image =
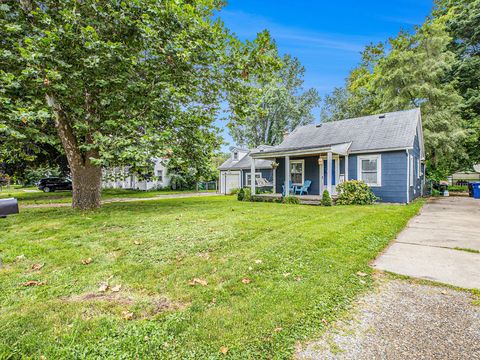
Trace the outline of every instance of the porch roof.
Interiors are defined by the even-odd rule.
[[[332,144],[319,147],[320,146],[294,147],[287,148],[281,147],[277,147],[266,150],[255,150],[251,151],[249,155],[253,158],[258,159],[266,159],[289,155],[290,156],[314,155],[327,153],[330,152],[341,155],[347,155],[349,150],[352,143],[347,141],[346,143]]]

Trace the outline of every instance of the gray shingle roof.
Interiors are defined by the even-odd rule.
[[[318,125],[312,124],[296,128],[281,144],[272,149],[265,150],[265,152],[278,151],[283,151],[289,149],[311,148],[351,142],[350,152],[384,149],[408,148],[413,146],[416,130],[420,115],[420,109],[414,109],[403,111],[394,112],[378,115],[374,115],[357,118],[325,123]]]
[[[233,157],[231,157],[224,162],[219,168],[219,170],[230,170],[251,169],[251,163],[252,159],[249,155],[245,155],[243,158],[238,161],[233,161]],[[272,161],[266,160],[257,159],[255,163],[256,169],[270,169],[271,167]]]

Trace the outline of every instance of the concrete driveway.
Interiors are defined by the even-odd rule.
[[[372,266],[378,269],[422,279],[426,279],[469,289],[480,289],[480,200],[464,197],[448,197],[429,200],[422,210],[420,215],[411,220],[403,232],[399,234],[395,242],[381,255],[374,262]]]

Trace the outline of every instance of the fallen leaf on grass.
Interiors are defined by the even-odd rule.
[[[323,318],[321,321],[325,324],[323,325],[328,325],[328,321],[327,320]]]
[[[188,283],[190,286],[194,286],[198,284],[203,286],[207,286],[208,284],[208,282],[206,280],[198,278],[194,278]]]
[[[137,245],[142,245],[142,242],[140,241],[134,241],[134,244]]]
[[[366,275],[369,275],[363,272],[359,271],[355,274],[362,277],[368,276]]]
[[[244,278],[240,281],[244,284],[249,284],[251,281],[252,280],[248,278]]]
[[[273,330],[275,332],[279,332],[283,330],[283,328],[282,327],[278,327]]]
[[[127,311],[124,311],[123,310],[122,315],[125,320],[129,320],[133,319],[134,314],[131,312]]]
[[[118,284],[120,285],[117,285],[111,288],[111,291],[114,292],[119,292],[121,289],[122,285]]]
[[[21,261],[25,259],[25,255],[23,254],[18,256],[17,256],[15,260],[16,262]]]
[[[44,263],[42,264],[32,264],[31,269],[34,270],[39,270],[43,268],[44,264]]]
[[[290,273],[283,273],[283,276],[286,277],[290,276],[292,274]]]
[[[86,259],[82,259],[81,262],[83,265],[87,265],[91,263],[92,262],[92,258],[88,258]]]
[[[366,283],[366,281],[360,279],[359,282],[363,285],[367,284]]]
[[[46,284],[46,281],[41,281],[41,282],[33,280],[29,280],[31,281],[28,281],[22,284],[22,286],[26,286],[24,287],[31,286],[41,286]]]
[[[221,346],[220,351],[223,355],[226,355],[227,354],[229,350],[228,347],[222,347]]]
[[[109,287],[108,283],[104,283],[106,282],[102,283],[101,283],[98,289],[98,292],[106,292],[109,288]]]
[[[255,261],[256,264],[261,264],[262,262],[262,260],[258,259],[256,260]]]

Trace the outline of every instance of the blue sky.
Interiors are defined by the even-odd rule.
[[[360,52],[367,43],[383,41],[397,34],[400,29],[410,30],[416,25],[420,25],[431,10],[433,5],[431,0],[376,0],[372,1],[344,0],[333,1],[295,0],[291,1],[281,0],[230,0],[227,5],[219,14],[225,25],[241,39],[253,39],[258,32],[268,28],[276,41],[281,54],[287,53],[298,58],[306,68],[305,87],[315,87],[322,97],[335,87],[343,85],[348,73],[360,60]],[[217,125],[223,129],[223,136],[229,144],[224,146],[223,151],[235,144],[225,128],[225,121],[218,121]],[[315,109],[315,113],[318,122],[319,109]]]

